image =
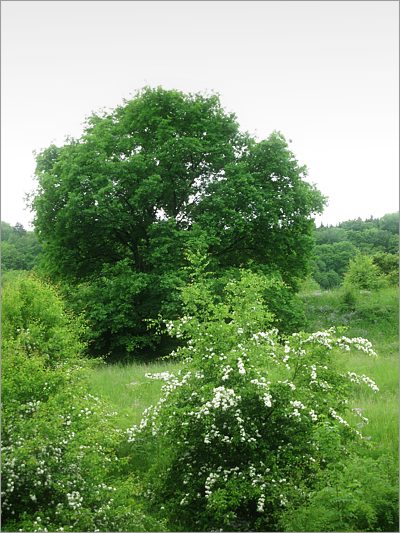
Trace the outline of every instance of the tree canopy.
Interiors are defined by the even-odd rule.
[[[131,300],[146,300],[151,315],[160,310],[160,305],[175,300],[176,275],[185,263],[184,254],[187,247],[206,246],[215,270],[250,266],[280,272],[284,281],[292,287],[307,273],[312,244],[313,214],[322,211],[324,199],[315,187],[305,181],[306,168],[299,165],[281,133],[273,132],[268,139],[259,142],[248,134],[240,131],[235,115],[225,111],[216,95],[185,94],[177,91],[145,88],[131,100],[111,111],[90,116],[81,139],[69,139],[62,148],[52,145],[37,156],[38,190],[33,202],[36,229],[43,246],[47,270],[54,276],[73,283],[98,284],[103,275],[109,291],[115,292],[116,283],[110,282],[122,272]]]

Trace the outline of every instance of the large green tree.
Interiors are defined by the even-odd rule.
[[[160,310],[172,314],[177,310],[177,286],[180,282],[185,248],[207,247],[215,270],[249,266],[280,272],[284,281],[291,287],[307,272],[312,243],[313,214],[322,210],[324,197],[304,179],[307,170],[299,165],[281,133],[274,133],[266,140],[259,142],[246,133],[242,133],[234,115],[225,111],[216,95],[208,96],[147,88],[111,112],[94,115],[88,119],[83,136],[77,140],[71,139],[62,147],[51,146],[37,156],[38,190],[33,202],[36,229],[44,247],[46,269],[54,276],[83,288],[82,305],[92,299],[99,305],[91,321],[100,333],[98,341],[106,339],[111,350],[124,338],[120,348],[133,350],[145,345],[151,337],[144,334],[143,318],[157,315]]]

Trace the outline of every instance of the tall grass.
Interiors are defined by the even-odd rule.
[[[371,377],[381,390],[376,394],[367,387],[359,387],[355,389],[351,407],[359,407],[364,409],[363,413],[369,420],[368,425],[362,428],[362,434],[371,439],[371,456],[386,452],[394,457],[398,457],[398,400],[399,396],[398,339],[398,290],[393,287],[374,291],[358,293],[353,309],[346,307],[343,303],[341,290],[315,292],[301,295],[305,304],[308,322],[307,329],[313,331],[334,326],[343,326],[347,328],[346,335],[350,337],[361,336],[370,339],[379,358],[371,358],[361,353],[342,356],[338,362],[344,371],[351,370]]]
[[[157,380],[153,380],[146,378],[145,373],[156,373],[166,371],[172,372],[180,367],[178,364],[169,362],[156,362],[147,364],[134,362],[130,364],[124,364],[105,365],[95,369],[89,376],[90,382],[90,387],[93,393],[101,397],[109,403],[110,409],[117,413],[115,419],[120,429],[125,429],[139,422],[144,409],[156,402],[160,394],[161,382]]]
[[[351,407],[361,407],[369,422],[362,430],[364,435],[371,438],[371,454],[384,451],[397,457],[398,446],[398,325],[397,290],[392,288],[366,293],[359,293],[355,309],[343,307],[340,290],[308,293],[302,295],[305,305],[309,331],[315,331],[333,326],[347,326],[347,336],[363,336],[372,341],[379,358],[372,358],[362,353],[341,356],[338,362],[345,371],[350,370],[372,377],[378,386],[381,392],[375,393],[365,386],[356,387]],[[169,371],[173,372],[181,367],[181,363],[161,362],[157,361],[149,364],[140,363],[105,365],[94,370],[90,376],[90,385],[93,393],[105,399],[117,414],[115,418],[117,424],[123,430],[139,422],[144,409],[157,401],[160,395],[161,383],[144,377],[146,373]]]

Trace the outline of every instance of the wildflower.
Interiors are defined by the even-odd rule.
[[[242,375],[246,374],[246,371],[243,362],[244,361],[240,358],[239,357],[237,365],[238,363],[239,374],[243,374]]]
[[[318,416],[315,412],[314,410],[310,410],[309,413],[310,416],[312,421],[317,421],[318,417]]]

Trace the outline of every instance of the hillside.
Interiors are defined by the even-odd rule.
[[[351,259],[358,253],[371,256],[378,267],[386,274],[397,271],[398,259],[398,249],[399,219],[397,213],[391,213],[379,218],[371,218],[366,220],[356,219],[342,222],[335,226],[321,226],[315,230],[315,243],[313,265],[313,278],[322,288],[327,289],[339,286]]]

